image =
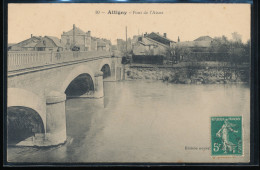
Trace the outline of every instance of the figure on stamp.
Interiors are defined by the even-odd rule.
[[[223,148],[221,149],[225,152],[223,153],[227,153],[227,150],[234,152],[235,150],[236,145],[232,143],[229,139],[229,136],[230,132],[238,133],[238,131],[231,128],[235,126],[235,125],[229,122],[228,123],[228,119],[225,119],[224,122],[223,126],[221,128],[216,134],[216,136],[222,138]]]

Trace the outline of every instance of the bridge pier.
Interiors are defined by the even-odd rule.
[[[100,98],[104,97],[103,82],[103,73],[104,72],[100,71],[95,74],[95,78],[94,83],[95,83],[94,88],[94,98]]]
[[[45,143],[48,145],[56,145],[61,144],[65,142],[67,137],[66,134],[66,122],[65,105],[66,95],[63,93],[55,91],[52,91],[47,95],[46,100],[46,126]]]
[[[125,79],[125,70],[124,66],[118,66],[117,68],[116,66],[115,73],[115,81],[120,81]]]

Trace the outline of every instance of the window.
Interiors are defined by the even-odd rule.
[[[39,47],[38,46],[37,51],[44,51],[44,48],[43,47]]]

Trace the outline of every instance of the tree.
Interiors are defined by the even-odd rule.
[[[236,32],[233,32],[232,35],[232,41],[237,42],[242,42],[242,36]]]
[[[176,47],[168,47],[165,52],[165,54],[166,58],[164,59],[172,61],[172,65],[173,64],[175,56],[175,53]]]
[[[210,52],[219,53],[227,53],[229,49],[229,41],[228,41],[226,36],[221,36],[223,37],[215,37],[211,43],[209,50]]]
[[[183,60],[184,60],[185,57],[190,56],[191,52],[191,51],[188,47],[182,46],[180,46],[176,45],[178,46],[173,46],[166,49],[166,57],[167,55],[166,59],[167,59],[173,62],[173,63],[175,62],[179,62]]]
[[[251,52],[251,41],[250,38],[244,46],[245,51],[244,49],[243,59],[243,62],[248,63],[250,62]]]

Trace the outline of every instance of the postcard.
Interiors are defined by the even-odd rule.
[[[85,164],[96,163],[250,163],[250,116],[251,24],[251,4],[211,4],[131,3],[8,3],[8,36],[7,115],[6,119],[7,140],[7,163],[43,164],[64,163]]]

